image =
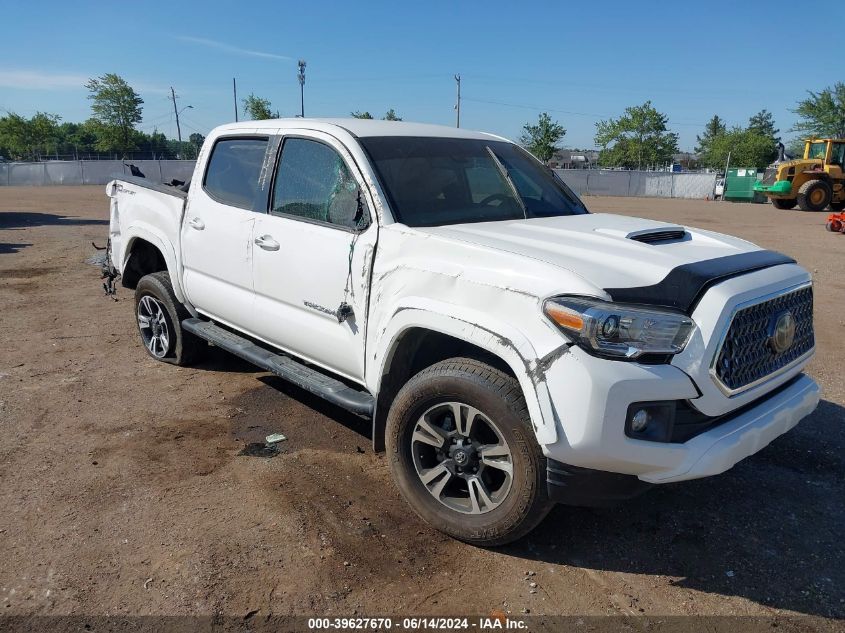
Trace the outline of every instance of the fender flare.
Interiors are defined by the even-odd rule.
[[[378,392],[382,375],[389,364],[403,334],[413,328],[425,329],[454,337],[477,346],[502,359],[516,376],[524,395],[537,440],[541,445],[554,443],[557,439],[556,418],[544,377],[542,363],[533,346],[522,332],[482,312],[467,308],[423,299],[418,299],[395,309],[375,344],[376,350],[367,364],[366,383],[374,394]]]
[[[133,223],[126,228],[126,245],[121,266],[122,273],[131,254],[134,243],[138,238],[147,241],[159,250],[163,256],[176,298],[183,304],[188,304],[181,285],[181,280],[178,274],[179,268],[177,255],[170,240],[159,230],[152,226],[144,223]]]

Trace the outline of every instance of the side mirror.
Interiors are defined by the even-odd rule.
[[[365,201],[360,188],[358,187],[356,197],[357,205],[356,212],[353,218],[353,222],[355,227],[360,230],[367,228],[368,224],[368,218],[366,202]]]

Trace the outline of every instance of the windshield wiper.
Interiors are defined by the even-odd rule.
[[[485,146],[487,151],[493,160],[501,174],[505,179],[518,203],[523,213],[525,219],[527,219],[527,209],[515,185],[510,176],[509,172],[505,166],[489,146]]]

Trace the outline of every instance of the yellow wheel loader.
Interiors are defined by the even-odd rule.
[[[828,206],[835,211],[842,211],[845,207],[845,139],[810,139],[805,142],[804,157],[786,160],[781,145],[778,160],[767,168],[762,179],[755,184],[754,190],[767,196],[777,209],[791,209],[796,206],[805,211],[822,211]]]

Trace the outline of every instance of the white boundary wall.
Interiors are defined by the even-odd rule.
[[[687,198],[694,199],[713,198],[717,174],[603,170],[574,170],[556,169],[555,171],[564,182],[579,195]]]
[[[131,174],[128,163],[135,165],[149,180],[160,183],[175,180],[187,181],[191,178],[196,162],[192,160],[136,160],[130,161],[110,160],[83,160],[81,161],[49,161],[33,163],[0,163],[0,186],[94,185],[104,185],[114,178]]]
[[[600,170],[569,170],[557,169],[556,172],[568,186],[580,195],[630,196],[704,199],[713,196],[717,174]],[[0,163],[0,186],[93,185],[102,185],[114,178],[130,174],[130,169],[124,161],[114,160],[84,161],[49,161],[34,163]],[[137,160],[131,162],[150,180],[156,182],[169,182],[174,179],[185,181],[191,179],[196,161],[186,160]]]

